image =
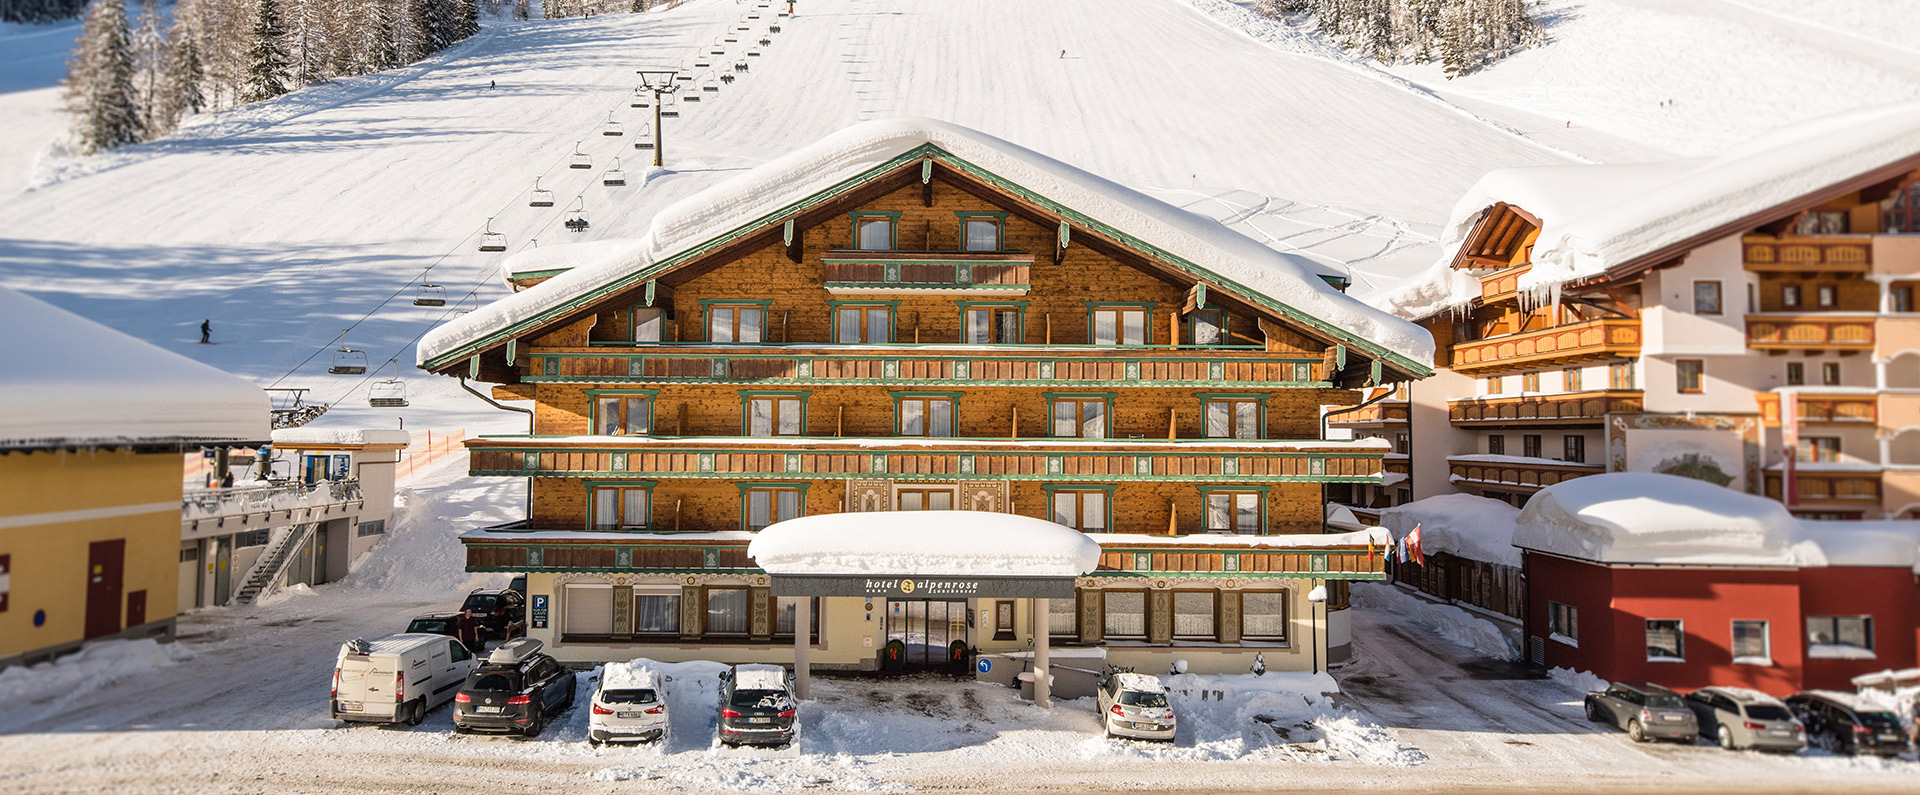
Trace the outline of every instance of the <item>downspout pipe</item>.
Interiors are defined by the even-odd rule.
[[[534,436],[534,412],[530,409],[505,405],[476,390],[469,385],[465,376],[460,376],[459,382],[462,389],[498,409],[508,411],[527,414],[528,422],[527,436]],[[531,521],[532,496],[531,491],[531,476],[528,480],[526,509],[527,519]]]

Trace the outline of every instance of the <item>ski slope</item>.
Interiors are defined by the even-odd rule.
[[[803,0],[793,20],[768,10],[735,32],[753,2],[691,0],[672,10],[556,21],[492,22],[475,38],[412,67],[307,88],[284,98],[194,120],[168,139],[83,160],[45,153],[46,127],[45,45],[72,31],[6,28],[0,42],[42,41],[13,62],[0,55],[0,107],[38,106],[43,121],[0,128],[0,282],[267,385],[307,387],[340,407],[323,423],[390,426],[399,412],[415,427],[481,427],[518,421],[463,395],[452,381],[414,374],[412,341],[456,312],[502,295],[499,262],[528,246],[638,237],[658,210],[689,194],[858,121],[896,115],[930,116],[977,128],[1213,217],[1269,245],[1354,269],[1358,294],[1433,262],[1437,227],[1462,191],[1489,168],[1665,155],[1652,122],[1611,132],[1544,116],[1533,94],[1502,95],[1497,72],[1453,82],[1452,95],[1346,57],[1257,19],[1227,0],[986,0],[964,4],[871,0]],[[652,114],[627,106],[638,66],[690,67],[729,32],[742,35],[711,63],[731,74],[736,59],[752,69],[665,123],[666,170],[647,173],[649,154],[630,147]],[[367,386],[398,371],[415,405],[401,412],[364,409]],[[325,375],[341,331],[380,371],[365,378]],[[1605,111],[1590,73],[1534,79]],[[411,305],[419,282],[443,284],[451,300],[443,309]],[[474,250],[488,218],[510,245],[502,255]],[[560,224],[574,201],[582,202],[592,228],[573,234]],[[534,177],[559,196],[555,208],[526,206]],[[1897,80],[1845,93],[1841,102],[1905,89]],[[600,175],[619,156],[629,186],[603,187]],[[1569,39],[1542,52],[1606,36],[1568,23]],[[1579,8],[1613,9],[1631,0],[1558,0]],[[200,319],[212,319],[216,346],[194,345]],[[772,21],[783,25],[756,57],[745,55]],[[1810,99],[1778,111],[1779,121],[1830,102]],[[576,145],[594,161],[589,170],[564,167]],[[1689,117],[1662,129],[1706,129],[1710,123]],[[600,135],[610,111],[627,134]]]

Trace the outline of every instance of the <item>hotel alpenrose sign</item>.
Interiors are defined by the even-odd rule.
[[[907,575],[866,576],[861,575],[773,575],[771,581],[772,593],[777,596],[841,596],[886,597],[907,599],[992,598],[1073,598],[1075,578],[1025,576],[969,577]]]

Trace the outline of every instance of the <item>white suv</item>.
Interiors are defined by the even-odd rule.
[[[1110,671],[1100,681],[1097,692],[1097,699],[1107,736],[1166,741],[1171,743],[1175,739],[1176,719],[1164,687],[1156,677],[1125,671]]]
[[[672,678],[658,673],[650,664],[637,660],[623,664],[609,664],[604,668],[600,684],[591,701],[588,739],[594,743],[617,742],[644,742],[662,738],[667,730],[669,717],[665,690],[661,687]]]

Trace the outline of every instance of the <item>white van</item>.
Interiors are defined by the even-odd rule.
[[[475,663],[470,652],[457,640],[440,634],[400,634],[374,640],[357,639],[341,645],[333,677],[330,716],[341,721],[401,722],[417,726],[433,707],[452,700]]]

